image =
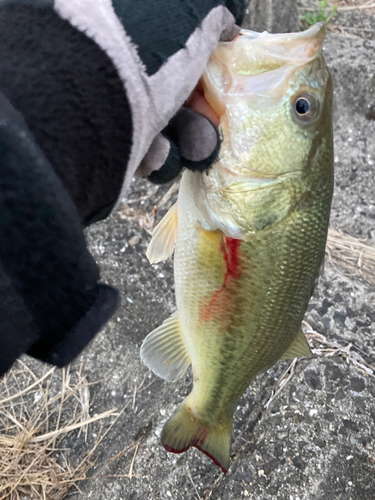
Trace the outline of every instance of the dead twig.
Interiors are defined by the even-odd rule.
[[[194,482],[189,470],[187,470],[187,474],[193,486],[197,496],[197,500],[201,500],[201,498],[199,494],[198,490]]]
[[[341,356],[346,360],[348,364],[351,364],[366,374],[371,376],[375,376],[375,365],[372,364],[366,361],[360,353],[361,353],[368,357],[366,353],[351,343],[347,343],[344,339],[329,339],[318,333],[305,321],[303,321],[304,331],[312,351],[316,356],[323,357],[329,357],[335,355]],[[345,348],[342,344],[346,344]]]
[[[125,205],[120,215],[120,218],[125,219],[138,224],[141,228],[146,230],[150,234],[152,234],[152,231],[155,225],[155,218],[157,213],[169,200],[174,193],[179,189],[180,181],[173,183],[172,185],[159,201],[155,204],[150,212],[146,212],[141,210],[129,207],[129,204],[125,204]],[[137,200],[132,200],[132,202],[139,201]]]
[[[283,389],[291,379],[293,376],[295,371],[295,367],[297,363],[298,359],[299,358],[294,358],[290,365],[289,365],[287,369],[279,379],[277,382],[275,387],[270,397],[266,403],[265,402],[264,407],[267,410],[273,401]]]
[[[129,468],[129,472],[128,475],[129,479],[132,479],[133,475],[133,469],[136,456],[140,443],[141,442],[138,442],[135,447],[135,451]]]
[[[375,8],[375,2],[372,1],[374,0],[371,0],[362,5],[344,6],[339,6],[337,10],[340,12],[349,11],[362,10],[366,10],[370,9]]]
[[[225,476],[224,473],[220,473],[219,475],[211,486],[209,491],[206,490],[206,491],[202,500],[208,500],[212,495],[215,488],[221,484],[221,482]]]

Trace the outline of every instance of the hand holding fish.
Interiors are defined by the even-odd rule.
[[[153,136],[156,129],[161,132],[155,136],[135,175],[148,178],[151,182],[160,183],[171,181],[184,167],[196,171],[201,171],[210,167],[217,157],[220,143],[217,117],[206,100],[198,81],[202,74],[210,55],[215,49],[219,41],[231,41],[239,33],[239,28],[235,23],[240,23],[246,2],[242,0],[214,2],[205,1],[196,2],[194,10],[189,2],[163,2],[173,14],[169,12],[168,19],[176,18],[175,24],[171,30],[170,35],[166,36],[164,21],[162,16],[150,23],[150,12],[146,20],[148,32],[154,25],[156,30],[152,32],[152,45],[149,36],[136,32],[132,33],[133,41],[137,44],[140,57],[145,65],[150,79],[143,98],[149,100],[145,121],[142,125],[143,137],[150,129]],[[164,6],[157,3],[155,8],[159,11]],[[142,88],[138,88],[138,94],[141,95]]]
[[[181,171],[182,163],[198,170],[207,168],[215,157],[218,147],[218,130],[201,114],[195,112],[203,109],[192,102],[183,105],[195,87],[220,39],[232,39],[245,11],[245,0],[191,0],[187,2],[172,0],[68,0],[10,0],[0,3],[0,149],[1,155],[0,218],[0,375],[6,371],[21,354],[25,353],[58,366],[71,362],[101,328],[116,309],[118,292],[100,282],[98,267],[87,249],[82,228],[107,217],[116,204],[123,199],[135,172],[156,182],[172,179]]]

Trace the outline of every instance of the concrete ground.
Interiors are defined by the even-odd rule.
[[[375,363],[375,284],[347,270],[328,257],[305,319],[314,330],[329,339],[340,339],[342,348],[328,351],[332,355],[300,360],[289,369],[290,379],[265,410],[265,406],[290,363],[281,362],[253,382],[239,402],[235,413],[231,466],[226,477],[203,454],[193,449],[181,455],[168,454],[158,442],[163,424],[191,389],[191,374],[176,383],[168,383],[154,376],[140,361],[139,350],[143,338],[175,309],[172,260],[152,267],[145,256],[153,220],[150,213],[170,187],[155,187],[141,180],[134,180],[125,203],[105,221],[92,226],[87,233],[88,244],[101,269],[103,281],[119,288],[121,295],[121,306],[108,324],[74,364],[72,370],[83,363],[83,370],[89,381],[100,381],[91,387],[92,415],[114,407],[120,410],[127,405],[97,449],[97,462],[88,475],[98,477],[79,484],[83,494],[71,494],[70,499],[89,498],[93,500],[193,499],[234,500],[246,498],[260,500],[375,500],[375,384],[374,371],[343,349],[351,342],[362,351],[356,351],[368,364]],[[328,34],[325,46],[325,54],[335,82],[335,106],[334,115],[336,184],[331,221],[331,226],[375,246],[375,64],[375,41],[370,30],[375,30],[375,10],[348,12],[337,17],[335,31]],[[71,460],[78,459],[92,444],[100,431],[100,424],[92,424],[87,443],[74,433],[64,441]],[[176,199],[175,191],[157,212],[156,219],[160,218]],[[322,352],[322,340],[316,337],[315,347]],[[300,7],[318,3],[301,1]]]

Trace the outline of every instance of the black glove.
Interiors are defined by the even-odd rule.
[[[93,38],[109,54],[124,82],[132,113],[133,123],[133,141],[131,155],[122,192],[124,194],[131,179],[138,167],[137,175],[148,177],[155,182],[167,182],[178,174],[183,166],[196,170],[202,170],[209,167],[217,156],[219,145],[219,134],[209,120],[191,110],[181,107],[195,87],[207,63],[219,40],[232,40],[238,33],[239,29],[235,23],[241,23],[245,10],[246,0],[144,0],[140,2],[133,0],[112,0],[113,9],[107,0],[70,0],[55,0],[55,7],[61,16],[69,20],[75,26]]]

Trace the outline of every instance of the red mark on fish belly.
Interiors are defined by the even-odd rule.
[[[239,252],[241,240],[228,237],[224,238],[226,239],[221,244],[221,252],[223,253],[227,268],[226,274],[224,280],[224,286],[229,278],[237,279],[241,276],[241,272],[239,264]]]
[[[225,313],[229,310],[235,287],[235,281],[239,279],[242,273],[240,262],[240,248],[241,240],[228,237],[226,237],[221,243],[220,249],[226,262],[226,271],[222,287],[214,292],[211,297],[203,302],[200,312],[200,317],[204,322],[208,322],[214,320],[221,322],[224,320],[223,315],[227,316]]]

